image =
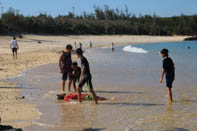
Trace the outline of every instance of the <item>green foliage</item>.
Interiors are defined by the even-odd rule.
[[[102,34],[121,34],[144,35],[197,35],[197,15],[189,16],[184,15],[173,17],[160,17],[154,14],[153,16],[149,15],[141,16],[137,17],[133,14],[129,13],[127,6],[125,6],[125,11],[117,9],[111,9],[105,5],[104,9],[96,7],[94,13],[89,14],[84,11],[83,15],[77,16],[70,12],[66,15],[60,15],[55,18],[49,15],[45,14],[41,14],[38,16],[25,16],[19,13],[19,11],[11,8],[5,13],[2,16],[0,23],[0,34],[5,33],[23,33],[56,34],[61,34],[59,35],[68,34],[93,34],[97,35]]]

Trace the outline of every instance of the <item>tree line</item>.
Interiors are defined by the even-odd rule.
[[[55,34],[59,35],[72,34],[80,35],[87,34],[99,35],[106,34],[111,34],[109,35],[118,34],[143,35],[159,35],[163,36],[169,35],[167,36],[176,35],[197,35],[197,15],[187,16],[185,15],[169,17],[160,17],[156,14],[152,15],[136,16],[135,14],[129,13],[127,6],[126,5],[125,10],[112,9],[107,6],[103,9],[96,7],[93,13],[88,13],[84,12],[83,14],[78,16],[71,12],[66,15],[60,15],[56,17],[51,16],[43,13],[37,16],[25,16],[19,13],[19,11],[11,8],[1,16],[0,23],[0,34],[20,34],[24,33],[43,34]]]

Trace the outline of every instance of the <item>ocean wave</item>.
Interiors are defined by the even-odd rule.
[[[147,51],[142,48],[132,47],[134,46],[129,45],[127,47],[126,45],[123,49],[123,51],[127,52],[138,53],[148,53],[148,51]]]

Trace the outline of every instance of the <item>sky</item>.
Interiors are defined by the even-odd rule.
[[[94,8],[95,6],[99,7],[104,8],[104,5],[108,5],[110,8],[114,8],[125,9],[125,5],[127,5],[129,12],[134,13],[138,16],[139,15],[149,14],[150,15],[154,14],[154,13],[162,17],[177,16],[183,14],[190,15],[197,14],[197,0],[0,0],[4,8],[3,9],[4,12],[8,10],[11,7],[15,9],[17,9],[23,14],[27,16],[35,15],[39,15],[41,13],[46,13],[53,16],[68,14],[68,12],[73,10],[73,6],[75,14],[79,15],[83,13],[84,12],[92,13],[94,12]]]

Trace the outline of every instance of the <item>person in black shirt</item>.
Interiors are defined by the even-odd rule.
[[[162,49],[161,52],[161,54],[163,58],[163,68],[161,76],[160,83],[164,82],[163,81],[163,78],[165,74],[166,80],[166,85],[168,93],[168,97],[171,103],[172,102],[173,102],[172,92],[171,87],[172,89],[172,85],[174,81],[175,77],[175,69],[173,61],[169,56],[168,58],[168,52],[170,52],[166,49]]]
[[[89,89],[93,97],[96,104],[98,103],[97,101],[97,97],[94,91],[92,84],[92,77],[90,72],[89,63],[85,57],[83,56],[83,52],[81,48],[78,48],[76,52],[79,59],[80,57],[81,61],[81,74],[79,84],[77,89],[78,95],[78,99],[80,103],[82,102],[81,97],[81,88],[85,85],[83,84],[87,83]]]
[[[75,92],[76,92],[76,84],[77,80],[79,82],[80,77],[81,73],[81,68],[79,67],[78,66],[77,62],[73,62],[72,65],[72,74],[69,78],[71,79],[68,79],[72,81]],[[68,89],[69,91],[71,90],[69,89]]]

